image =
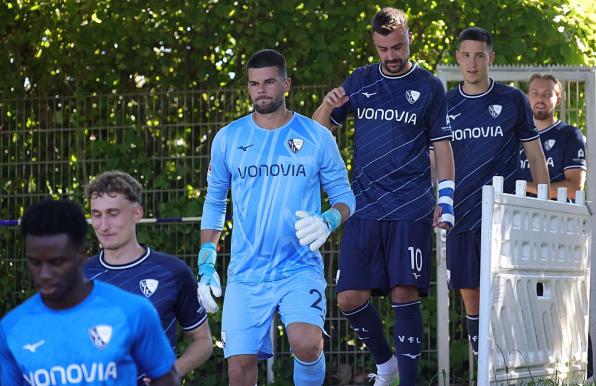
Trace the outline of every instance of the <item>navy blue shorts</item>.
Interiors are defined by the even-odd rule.
[[[455,290],[465,288],[480,288],[480,253],[481,229],[472,231],[459,233],[452,232],[448,233],[446,243],[446,256],[447,278],[449,288]]]
[[[432,242],[433,236],[432,225],[428,223],[409,221],[379,221],[354,218],[350,218],[345,225],[340,248],[340,255],[339,268],[337,276],[337,292],[348,290],[371,290],[373,295],[386,296],[394,286],[414,286],[418,288],[420,296],[427,296],[429,291],[432,263]]]

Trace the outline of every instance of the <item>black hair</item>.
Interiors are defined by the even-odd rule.
[[[85,245],[85,241],[87,232],[87,223],[82,209],[77,203],[71,200],[64,199],[58,200],[46,199],[33,205],[26,210],[21,220],[21,233],[24,240],[28,235],[37,236],[50,236],[62,234],[67,234],[72,245],[76,248],[81,248]]]
[[[287,75],[286,66],[286,62],[285,58],[282,54],[275,50],[271,49],[263,49],[258,51],[251,56],[247,63],[247,70],[251,68],[277,67],[280,75],[285,78]]]
[[[459,36],[459,41],[458,45],[461,45],[462,42],[466,40],[471,40],[476,41],[485,42],[487,47],[489,51],[492,50],[493,43],[492,38],[489,32],[479,27],[468,27],[461,32]]]

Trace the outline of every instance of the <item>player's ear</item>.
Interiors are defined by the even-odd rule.
[[[134,222],[137,223],[143,218],[144,214],[144,210],[142,205],[138,204],[137,203],[134,207],[133,212]]]
[[[491,50],[489,54],[489,64],[492,65],[495,59],[495,52]]]
[[[288,77],[284,79],[284,92],[286,93],[290,91],[291,83],[291,78]]]

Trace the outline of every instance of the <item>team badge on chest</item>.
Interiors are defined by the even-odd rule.
[[[302,147],[304,143],[305,142],[301,139],[289,139],[288,142],[289,148],[295,153],[297,153]]]
[[[158,287],[159,283],[159,281],[154,279],[144,279],[139,282],[139,284],[140,288],[143,294],[147,297],[149,297],[154,294]]]
[[[488,107],[489,112],[493,118],[497,118],[500,114],[502,110],[502,106],[500,105],[490,105],[489,108]]]
[[[421,94],[420,93],[419,91],[413,90],[407,90],[406,92],[406,96],[408,101],[410,104],[414,104],[419,98]]]
[[[546,141],[545,140],[544,146],[545,150],[549,151],[550,150],[552,149],[556,142],[556,140],[554,139],[550,139]]]
[[[107,346],[111,339],[112,335],[112,327],[108,325],[98,325],[89,329],[89,334],[92,342],[98,349],[103,349]]]

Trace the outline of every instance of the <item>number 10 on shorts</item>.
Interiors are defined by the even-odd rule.
[[[410,251],[411,269],[420,272],[422,269],[423,260],[422,257],[422,253],[421,249],[410,246],[408,249],[409,253]]]

